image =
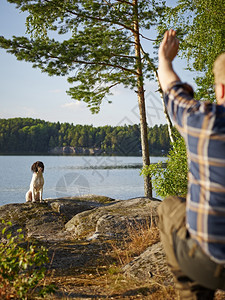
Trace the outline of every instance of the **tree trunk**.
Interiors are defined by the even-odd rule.
[[[175,140],[174,142],[173,132],[173,128],[172,130],[173,126],[171,120],[167,111],[163,98],[163,94],[160,84],[158,74],[158,73],[155,69],[155,75],[158,83],[160,96],[162,101],[163,106],[163,110],[167,123],[168,127],[168,131],[170,139],[170,141],[174,144]]]
[[[135,49],[135,53],[137,64],[137,87],[138,101],[140,117],[141,144],[142,149],[142,153],[143,167],[147,165],[150,165],[149,148],[147,136],[147,128],[146,113],[145,106],[144,87],[142,67],[141,58],[141,51],[139,31],[138,16],[138,0],[133,0],[134,14],[135,18],[134,23],[134,31]],[[144,188],[145,196],[148,197],[152,197],[152,184],[150,176],[145,176],[144,179]]]

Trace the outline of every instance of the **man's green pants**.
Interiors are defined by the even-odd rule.
[[[162,201],[162,202],[158,208],[159,220],[159,226],[161,238],[166,255],[168,265],[174,276],[175,286],[178,292],[178,299],[186,300],[213,299],[216,289],[221,289],[225,290],[225,267],[214,262],[203,252],[197,242],[191,238],[186,228],[186,203],[185,198],[171,196]]]

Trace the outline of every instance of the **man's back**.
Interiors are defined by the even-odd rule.
[[[223,106],[194,100],[192,88],[188,85],[180,82],[176,82],[167,90],[169,91],[165,96],[165,102],[172,117],[180,132],[186,141],[189,166],[189,185],[187,199],[187,223],[188,229],[192,237],[198,241],[204,251],[215,261],[221,263],[225,263],[225,239],[224,235],[225,229],[225,135],[225,107]]]

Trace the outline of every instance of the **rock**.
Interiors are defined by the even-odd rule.
[[[0,219],[13,223],[8,227],[13,236],[17,234],[17,230],[21,228],[24,235],[30,242],[37,241],[39,245],[43,245],[47,248],[51,262],[50,269],[54,269],[59,274],[74,274],[81,272],[95,269],[102,265],[106,265],[104,252],[109,250],[108,239],[125,239],[129,237],[129,231],[130,227],[138,227],[142,223],[156,224],[158,219],[156,210],[160,202],[156,199],[141,198],[137,198],[126,200],[114,200],[110,198],[101,196],[89,195],[88,196],[53,199],[46,199],[44,203],[32,203],[8,204],[0,207]],[[145,255],[134,261],[128,266],[124,270],[127,276],[137,276],[137,269],[139,268],[141,278],[147,276],[149,268],[152,273],[157,269],[157,258],[164,268],[162,249],[159,247],[154,250],[155,245],[146,251]],[[0,232],[6,225],[0,224]]]
[[[129,238],[129,232],[131,228],[136,227],[147,224],[151,225],[151,217],[146,215],[122,216],[124,215],[114,214],[109,214],[111,213],[103,215],[98,219],[96,226],[96,230],[94,234],[95,236],[111,238],[121,239],[125,239]]]
[[[12,223],[8,230],[12,232],[13,235],[17,234],[17,229],[21,228],[23,233],[25,237],[41,239],[51,239],[51,237],[55,237],[60,231],[64,230],[65,218],[61,215],[51,210],[51,208],[46,204],[42,204],[25,203],[21,204],[8,204],[0,207],[0,218],[6,221]],[[1,224],[1,229],[6,225]]]
[[[53,211],[57,212],[65,216],[67,222],[68,221],[72,218],[72,217],[81,212],[90,210],[94,208],[97,208],[114,201],[114,199],[108,197],[102,196],[91,195],[87,195],[85,196],[75,197],[71,197],[52,199],[48,199],[47,202]]]
[[[103,206],[114,200],[110,198],[102,196],[89,195],[87,196],[66,198],[50,199],[47,200],[43,203],[32,203],[8,204],[0,207],[0,219],[6,222],[11,222],[12,224],[9,228],[13,235],[17,234],[17,230],[21,228],[23,234],[27,237],[46,241],[61,240],[69,237],[65,231],[65,223],[69,221],[73,216],[81,212],[90,210],[97,207]],[[0,231],[4,228],[5,224],[0,224]]]
[[[164,284],[172,284],[173,280],[173,276],[168,267],[165,258],[165,254],[161,242],[157,242],[159,243],[154,244],[151,246],[144,252],[138,257],[132,261],[124,267],[123,268],[124,273],[127,277],[131,277],[137,279],[147,281],[153,279],[154,276],[157,275],[163,276],[165,278],[162,278]]]
[[[153,199],[145,198],[136,198],[132,199],[112,202],[107,205],[77,214],[68,222],[65,225],[66,230],[75,238],[84,238],[91,239],[94,237],[113,237],[120,238],[121,236],[126,237],[130,226],[146,222],[150,224],[152,220],[156,224],[158,218],[156,210],[160,202],[159,200],[152,198]]]
[[[54,154],[71,154],[88,155],[98,155],[102,153],[102,150],[100,148],[94,147],[96,148],[80,147],[65,146],[63,147],[56,147],[52,149],[50,149],[49,153]]]

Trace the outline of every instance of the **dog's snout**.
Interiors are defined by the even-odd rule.
[[[43,172],[43,167],[38,166],[38,172]]]

